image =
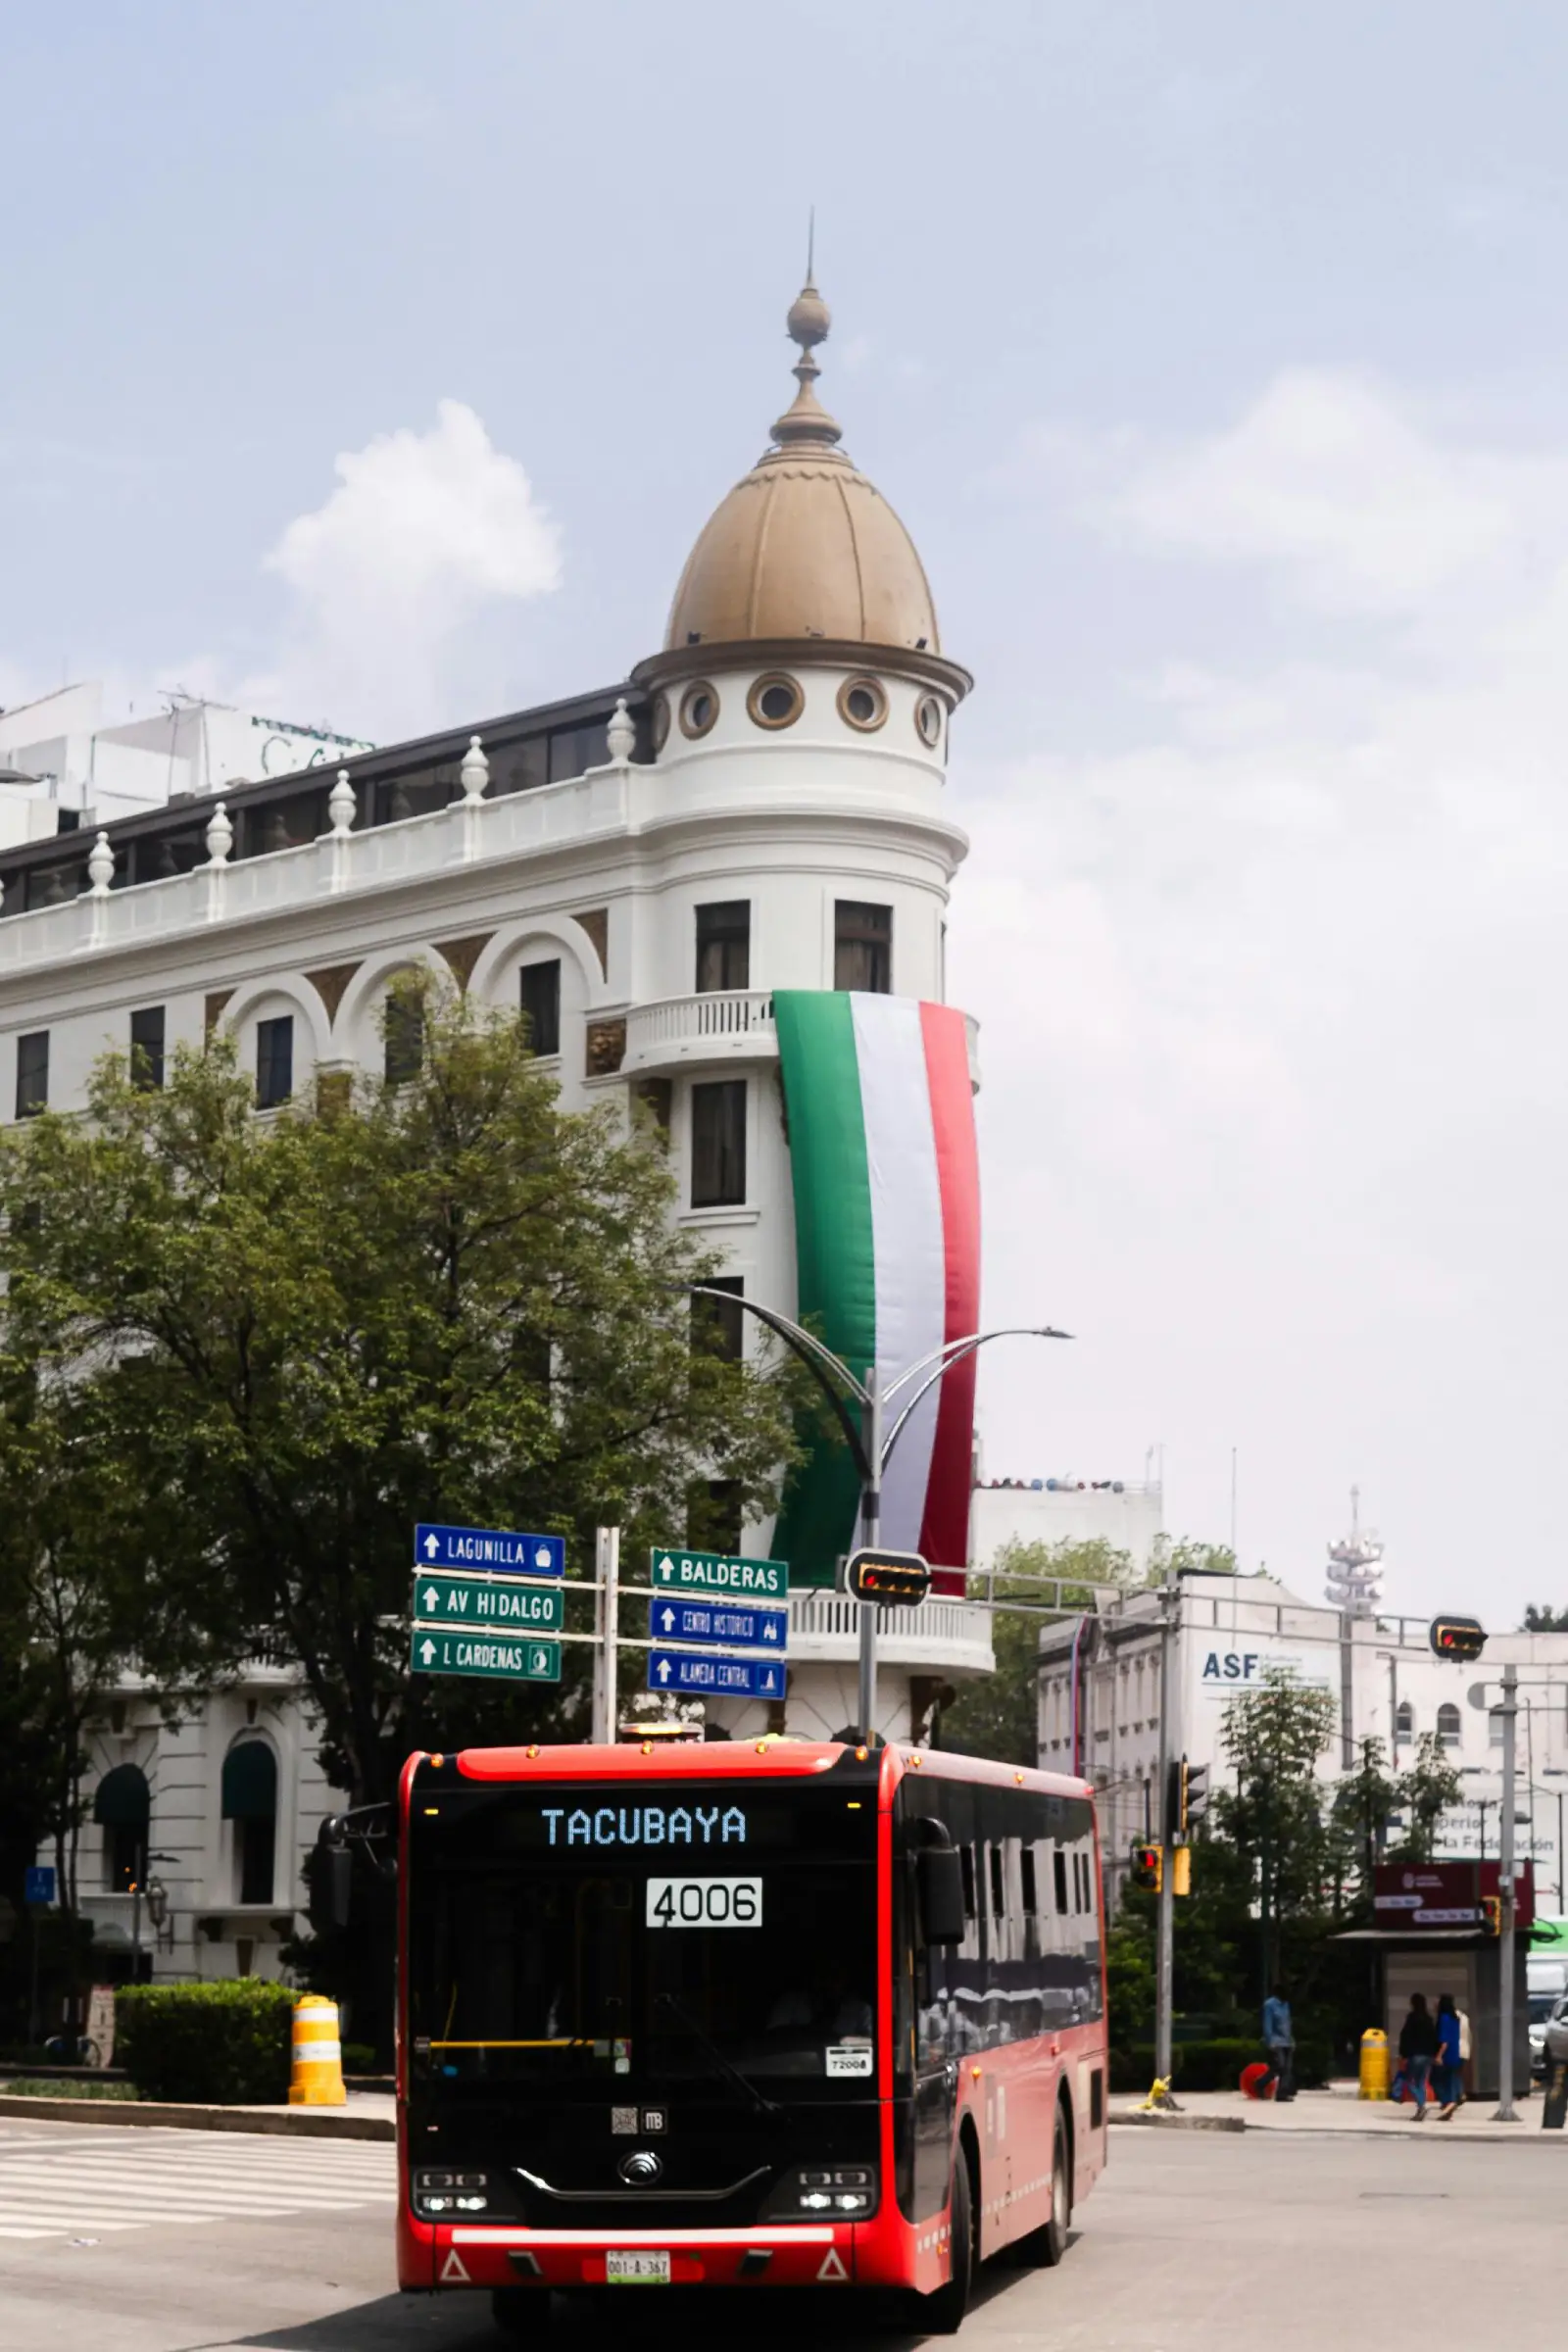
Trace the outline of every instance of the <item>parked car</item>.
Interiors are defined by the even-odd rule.
[[[1543,2073],[1550,2066],[1557,2063],[1568,2063],[1568,1992],[1558,1998],[1543,2030]]]

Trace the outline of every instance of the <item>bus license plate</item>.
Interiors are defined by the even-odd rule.
[[[606,2250],[606,2283],[670,2283],[670,2257],[667,2251],[629,2250],[625,2251]]]

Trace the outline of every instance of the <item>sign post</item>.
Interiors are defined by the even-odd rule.
[[[26,1869],[24,1883],[24,1903],[28,1913],[29,1935],[29,2040],[35,2048],[43,2038],[39,2007],[40,1913],[53,1906],[56,1898],[56,1869],[47,1865],[32,1865]]]

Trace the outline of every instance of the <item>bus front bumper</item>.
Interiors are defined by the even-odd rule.
[[[403,2212],[399,2226],[399,2282],[405,2290],[519,2286],[569,2289],[616,2284],[610,2272],[648,2267],[658,2274],[662,2266],[611,2264],[611,2255],[663,2255],[667,2264],[667,2283],[674,2285],[813,2285],[891,2282],[876,2219],[858,2224],[763,2225],[749,2229],[628,2230],[612,2236],[602,2230],[533,2229],[506,2223],[430,2225]]]

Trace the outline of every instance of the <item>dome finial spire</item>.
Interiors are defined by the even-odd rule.
[[[787,447],[805,443],[832,447],[842,439],[842,429],[817,401],[813,383],[821,371],[813,356],[814,348],[828,337],[832,318],[814,283],[814,206],[808,214],[808,245],[806,280],[787,316],[787,332],[801,352],[793,370],[799,389],[791,408],[772,426],[774,441]]]

